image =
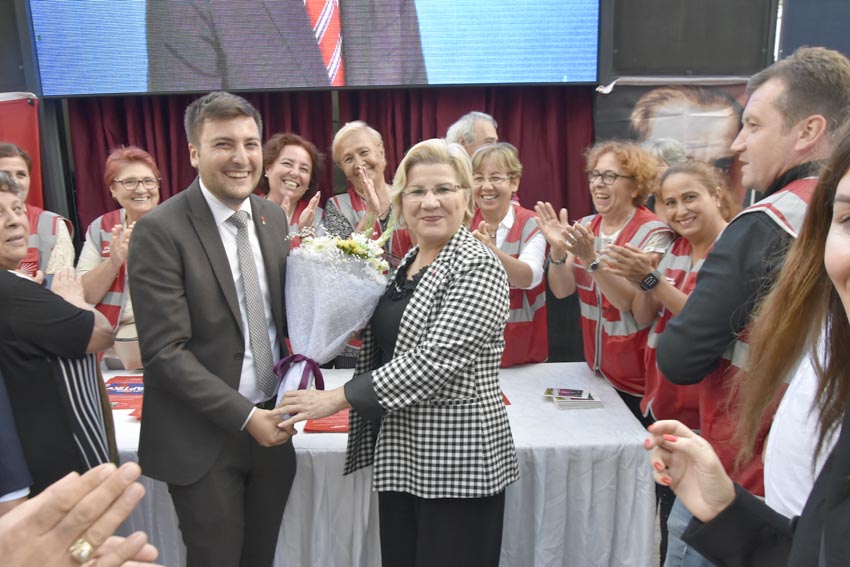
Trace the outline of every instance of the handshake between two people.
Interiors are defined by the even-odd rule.
[[[286,392],[275,408],[270,410],[256,409],[249,419],[246,429],[259,444],[267,447],[279,445],[288,442],[297,432],[294,425],[299,422],[311,419],[317,419],[330,416],[350,406],[345,396],[343,386],[330,390],[294,390]]]

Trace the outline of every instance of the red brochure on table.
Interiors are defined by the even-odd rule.
[[[349,409],[345,409],[328,417],[312,420],[307,420],[304,429],[305,432],[314,433],[349,433]],[[511,403],[503,391],[502,396],[505,405],[511,405]]]
[[[106,388],[109,400],[113,410],[132,410],[131,416],[141,420],[142,404],[144,387],[142,375],[127,375],[125,376],[116,376],[110,379],[106,383]]]
[[[349,429],[349,409],[347,408],[323,419],[307,420],[304,429],[305,432],[316,433],[348,433]]]

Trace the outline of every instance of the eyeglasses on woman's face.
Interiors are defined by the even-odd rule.
[[[482,187],[485,183],[489,183],[494,186],[501,186],[507,183],[512,177],[500,175],[494,175],[487,177],[479,175],[473,176],[473,187]]]
[[[589,183],[593,183],[599,178],[604,185],[610,185],[616,182],[618,178],[633,179],[633,176],[619,174],[611,170],[608,170],[601,172],[595,169],[593,169],[586,172]]]
[[[442,184],[430,188],[413,186],[408,188],[401,192],[402,197],[411,202],[420,202],[424,200],[429,192],[432,192],[435,197],[439,200],[445,198],[458,192],[462,188],[458,185]]]
[[[114,183],[120,184],[125,190],[132,191],[137,189],[140,184],[145,188],[143,189],[151,190],[157,188],[160,183],[160,179],[152,177],[146,177],[142,178],[132,178],[120,179],[118,178],[114,179]]]

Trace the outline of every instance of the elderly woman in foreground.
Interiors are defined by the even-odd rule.
[[[105,402],[105,391],[94,354],[113,344],[112,329],[105,317],[85,302],[81,283],[72,268],[64,268],[55,274],[50,291],[27,276],[14,271],[27,252],[28,219],[22,203],[20,189],[8,174],[0,171],[0,297],[0,369],[6,386],[25,460],[32,478],[31,494],[35,495],[71,471],[83,472],[107,461],[115,455],[110,407]]]
[[[352,407],[345,474],[374,463],[374,488],[379,493],[381,546],[384,565],[496,566],[499,562],[506,486],[518,478],[516,454],[498,382],[499,364],[504,346],[503,331],[509,313],[508,284],[504,269],[494,255],[465,228],[471,217],[471,169],[469,159],[460,145],[430,139],[414,146],[401,163],[393,184],[392,201],[419,244],[401,262],[364,333],[364,344],[353,379],[343,387],[328,391],[288,392],[278,411],[293,415],[280,426],[291,429],[295,422],[330,415],[346,407]]]
[[[32,177],[32,159],[26,151],[14,144],[4,142],[0,142],[0,171],[5,171],[15,180],[21,191],[21,199],[28,218],[30,229],[28,252],[17,269],[37,278],[40,271],[43,275],[52,274],[65,267],[73,267],[75,252],[72,240],[73,227],[70,221],[57,214],[27,203]]]

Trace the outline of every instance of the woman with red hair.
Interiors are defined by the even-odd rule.
[[[77,264],[77,272],[81,275],[86,301],[92,304],[108,318],[116,333],[114,352],[107,351],[106,356],[119,359],[125,369],[141,369],[141,359],[126,274],[126,260],[134,223],[158,205],[160,200],[160,172],[151,155],[138,147],[130,146],[116,149],[107,158],[104,179],[107,187],[120,207],[95,219],[87,229],[86,241]]]

